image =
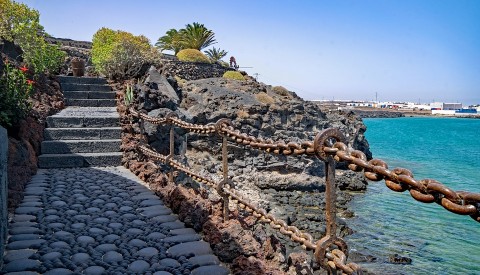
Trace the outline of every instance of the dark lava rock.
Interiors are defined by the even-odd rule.
[[[390,255],[388,259],[388,262],[394,264],[410,264],[412,263],[412,259],[408,257],[397,255],[399,254],[392,254],[394,255]]]

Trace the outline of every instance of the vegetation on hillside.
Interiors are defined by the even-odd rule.
[[[168,50],[172,50],[177,54],[180,50],[185,49],[192,49],[201,50],[210,46],[211,45],[216,43],[215,36],[214,32],[208,29],[202,24],[195,22],[191,24],[187,24],[184,28],[177,31],[176,29],[171,29],[163,36],[158,39],[156,45],[161,51]]]
[[[236,71],[226,71],[223,76],[224,78],[238,80],[242,81],[246,79],[245,78],[240,72]]]
[[[28,101],[34,82],[27,77],[28,69],[25,67],[18,69],[13,65],[6,63],[3,69],[2,75],[0,77],[0,125],[7,127],[14,125],[18,120],[24,118],[30,110],[31,106],[30,102]]]
[[[44,36],[47,36],[42,25],[38,22],[40,16],[38,11],[30,8],[26,5],[10,0],[0,0],[0,39],[12,42],[20,46],[23,52],[22,56],[23,60],[29,67],[31,71],[38,73],[56,73],[65,59],[65,52],[61,51],[58,46],[49,44],[44,40]]]
[[[198,50],[194,49],[183,49],[177,53],[177,56],[178,60],[186,62],[208,63],[211,61],[207,58],[208,57]]]
[[[0,125],[7,127],[14,127],[20,119],[25,118],[31,109],[31,102],[30,97],[32,93],[35,83],[34,79],[43,83],[41,74],[57,73],[65,59],[66,53],[60,50],[58,45],[54,45],[48,44],[43,37],[49,36],[44,31],[43,26],[39,23],[40,15],[38,11],[30,8],[26,5],[10,0],[0,0],[0,42],[4,44],[16,45],[17,49],[7,54],[2,53],[0,64]]]
[[[203,52],[205,52],[205,53],[212,63],[218,62],[219,61],[229,53],[224,50],[222,50],[219,48],[211,47],[213,48]]]
[[[149,65],[158,65],[160,62],[160,53],[150,44],[149,39],[142,35],[136,36],[128,32],[117,30],[117,31],[106,28],[102,28],[94,34],[92,41],[92,61],[95,66],[96,71],[112,79],[124,79],[137,77]]]

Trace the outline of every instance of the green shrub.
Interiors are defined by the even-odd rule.
[[[6,40],[11,41],[20,46],[23,51],[23,59],[28,65],[31,71],[38,73],[56,73],[65,60],[66,53],[60,50],[59,46],[46,43],[44,39],[45,34],[39,22],[39,15],[38,11],[31,9],[26,5],[9,0],[0,0],[0,37]]]
[[[230,79],[241,80],[245,80],[244,76],[239,72],[237,71],[226,71],[223,76],[225,78]]]
[[[0,77],[0,125],[5,126],[11,126],[20,119],[25,117],[30,110],[31,106],[28,100],[32,89],[33,81],[27,79],[25,73],[7,63],[4,68],[3,73]]]
[[[198,50],[194,49],[185,49],[178,52],[177,55],[178,60],[186,62],[209,63],[210,63],[210,61],[207,56]]]
[[[270,96],[264,92],[259,92],[261,93],[256,94],[256,96],[255,96],[258,101],[267,105],[271,105],[275,103],[275,100]]]
[[[291,97],[291,95],[289,91],[285,88],[282,86],[274,86],[273,88],[272,86],[272,91],[279,95],[287,97]]]
[[[102,28],[93,35],[92,55],[92,61],[96,71],[112,79],[124,79],[136,77],[141,73],[142,69],[149,65],[160,65],[160,53],[154,47],[150,45],[149,39],[142,35],[136,36],[130,33],[122,31],[116,31],[106,28]]]

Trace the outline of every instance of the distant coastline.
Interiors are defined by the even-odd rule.
[[[354,112],[354,113],[362,118],[388,118],[411,117],[427,117],[448,118],[461,118],[480,119],[480,115],[445,115],[433,114],[428,110],[400,110],[384,109],[361,107],[353,108],[347,109]],[[345,111],[346,109],[342,109]]]

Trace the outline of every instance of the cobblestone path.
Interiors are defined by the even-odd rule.
[[[150,274],[160,275],[175,274],[228,274],[229,270],[222,266],[208,244],[192,228],[186,228],[158,197],[141,184],[140,180],[124,167],[96,167],[94,168],[44,169],[38,171],[26,188],[24,200],[17,209],[9,225],[9,235],[2,274]]]

